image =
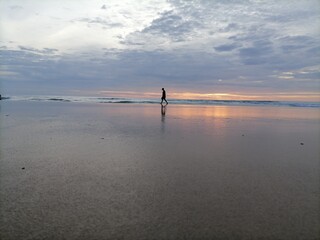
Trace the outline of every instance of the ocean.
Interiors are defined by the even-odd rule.
[[[51,102],[49,101],[64,102],[71,102],[94,103],[102,103],[135,104],[159,104],[160,100],[158,99],[148,99],[128,98],[106,97],[95,97],[73,96],[9,96],[5,97],[2,97],[2,100],[9,101],[44,101]],[[192,105],[201,105],[234,106],[260,106],[299,107],[316,108],[320,108],[320,102],[308,102],[286,101],[266,101],[244,100],[205,100],[183,99],[167,99],[169,104]]]

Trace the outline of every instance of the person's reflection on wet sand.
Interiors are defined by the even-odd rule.
[[[162,124],[161,127],[161,131],[163,132],[165,131],[164,127],[165,129],[165,122],[166,108],[166,104],[165,106],[161,105],[161,120]]]
[[[161,114],[163,119],[163,121],[166,113],[166,106],[163,106],[162,104],[161,109]]]

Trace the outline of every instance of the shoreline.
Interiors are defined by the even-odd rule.
[[[224,100],[196,99],[168,99],[170,105],[182,105],[211,106],[262,106],[260,107],[269,106],[281,107],[314,108],[320,108],[320,102],[296,101],[283,101],[261,100]],[[66,102],[79,103],[102,103],[133,104],[160,104],[160,100],[156,99],[150,99],[144,98],[140,99],[136,98],[109,97],[94,97],[72,96],[13,96],[9,97],[4,97],[3,100],[8,101],[24,101],[47,102],[61,102],[68,103]]]

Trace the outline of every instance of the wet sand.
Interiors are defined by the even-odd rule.
[[[157,105],[26,102],[2,101],[0,115],[1,153],[0,172],[0,221],[1,239],[204,239],[319,239],[319,233],[319,127],[319,109],[303,108],[224,106],[193,106],[169,105],[164,109]]]

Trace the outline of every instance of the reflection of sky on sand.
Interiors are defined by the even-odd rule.
[[[195,119],[201,117],[207,119],[218,118],[227,119],[225,118],[240,119],[251,118],[258,119],[262,118],[269,119],[311,119],[315,120],[320,119],[320,113],[319,109],[315,108],[282,107],[274,107],[238,106],[206,106],[184,105],[170,105],[166,106],[160,107],[161,115],[161,119],[171,118]],[[105,104],[105,108],[100,108],[104,114],[111,116],[111,110],[113,116],[120,115],[124,117],[133,117],[137,114],[139,117],[143,116],[147,118],[152,117],[158,118],[159,114],[159,106],[155,105],[129,104]],[[168,109],[170,109],[170,113],[168,115]]]
[[[284,118],[303,119],[319,119],[319,109],[306,108],[302,111],[308,114],[301,115],[301,108],[295,108],[273,107],[265,107],[243,106],[169,106],[175,110],[169,114],[176,117],[193,118],[201,117],[208,118],[257,118],[280,119]]]
[[[233,232],[246,235],[243,239],[263,239],[273,231],[275,239],[293,239],[301,235],[303,239],[316,239],[318,232],[318,199],[317,192],[319,188],[319,128],[316,109],[259,108],[255,107],[191,106],[168,105],[165,110],[158,105],[110,104],[80,104],[33,102],[8,102],[1,106],[2,134],[1,175],[2,185],[1,192],[6,198],[3,207],[8,214],[4,229],[14,229],[20,237],[5,239],[22,239],[41,235],[42,228],[51,233],[52,229],[61,229],[62,233],[90,232],[86,227],[89,220],[96,223],[87,239],[123,239],[121,233],[130,233],[133,239],[151,239],[164,233],[179,239],[179,233],[184,231],[184,236],[201,236],[197,239],[207,239],[203,234],[212,234],[212,239],[234,239]],[[114,228],[120,235],[110,235]],[[35,191],[28,191],[35,185]],[[48,210],[49,205],[55,207]],[[69,239],[78,237],[73,235]]]
[[[203,142],[204,145],[208,145],[209,139],[222,147],[228,146],[231,141],[238,142],[245,135],[249,134],[253,135],[267,136],[271,134],[281,137],[281,131],[293,131],[290,129],[300,130],[311,134],[312,129],[318,126],[319,122],[319,109],[311,108],[269,107],[241,106],[204,106],[174,105],[172,104],[162,108],[161,105],[147,104],[98,104],[94,105],[87,105],[86,109],[83,105],[77,109],[85,114],[91,112],[92,116],[100,115],[103,120],[102,127],[108,124],[116,132],[121,136],[133,136],[135,139],[152,137],[153,141],[146,141],[145,144],[150,149],[159,147],[155,142],[160,141],[160,145],[167,147],[173,145],[178,146],[182,140],[189,145],[186,147],[191,147],[198,142]],[[305,124],[310,124],[310,128],[306,129]]]
[[[292,120],[297,121],[301,120],[306,121],[319,122],[319,110],[314,108],[268,107],[242,106],[208,106],[170,105],[166,106],[134,104],[108,104],[104,105],[96,105],[100,113],[104,115],[107,122],[114,122],[118,130],[127,132],[152,135],[161,133],[165,133],[171,135],[172,133],[179,134],[179,132],[192,132],[197,135],[199,132],[205,132],[205,134],[223,134],[227,127],[231,127],[232,123],[236,123],[249,124],[251,128],[258,127],[262,129],[261,125],[263,122]],[[92,107],[89,108],[97,113]]]
[[[189,142],[188,147],[194,148],[194,144],[200,143],[209,148],[213,146],[223,149],[227,148],[231,143],[237,146],[239,141],[241,142],[245,136],[249,135],[257,140],[263,136],[272,138],[276,136],[281,139],[283,131],[292,131],[294,130],[304,132],[307,137],[319,123],[319,110],[311,108],[258,107],[248,106],[184,106],[168,105],[165,110],[165,115],[161,111],[161,124],[160,128],[162,133],[168,141],[175,145],[183,138],[186,143]],[[144,111],[146,119],[152,120],[153,111],[149,109],[151,111]],[[306,123],[312,124],[306,129]],[[292,138],[297,138],[298,135],[293,134]],[[159,112],[156,117],[159,119]]]

